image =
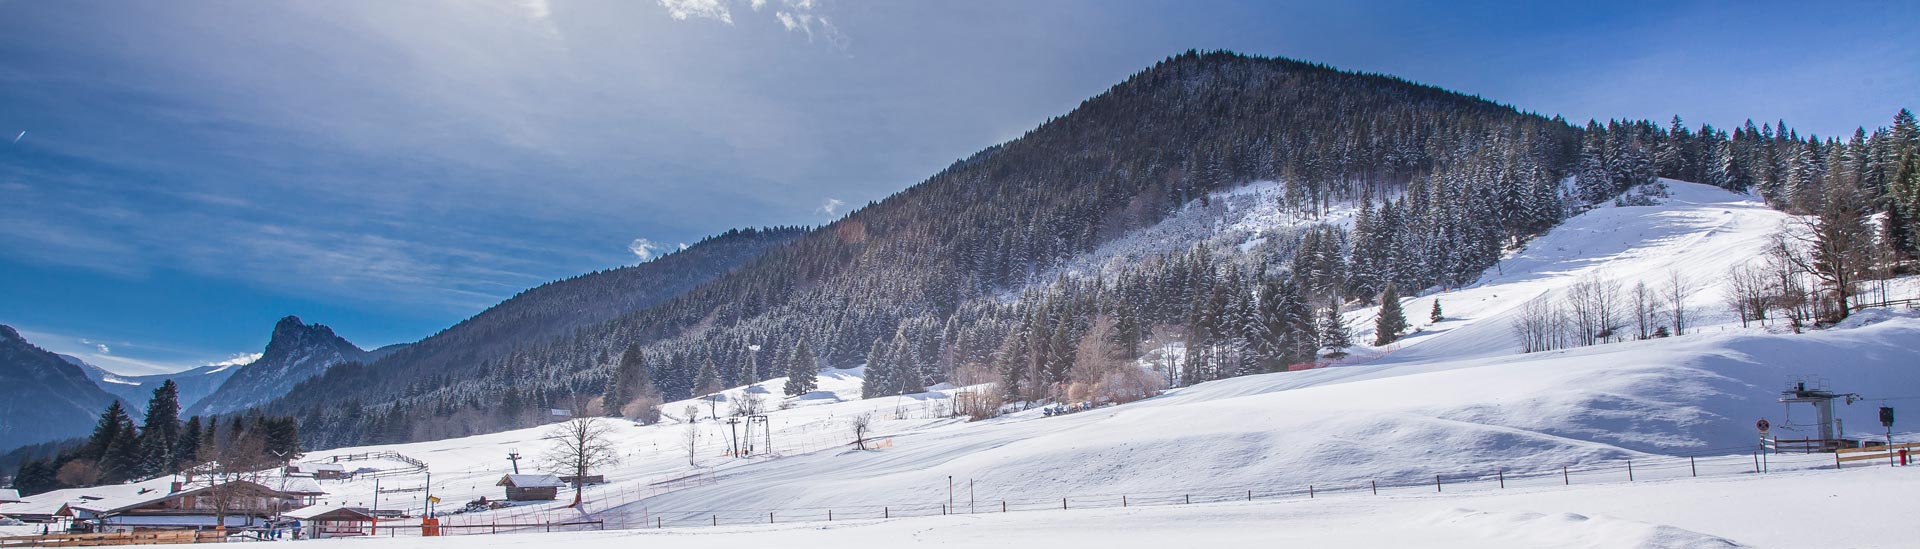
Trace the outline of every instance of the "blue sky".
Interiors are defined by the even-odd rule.
[[[1910,34],[1920,12],[1913,3],[1611,3],[986,1],[961,3],[768,0],[553,1],[346,1],[0,2],[0,319],[48,348],[131,374],[179,369],[260,351],[275,319],[291,313],[327,325],[364,347],[416,340],[542,281],[644,260],[634,249],[657,252],[731,227],[819,223],[907,186],[980,148],[1011,138],[1167,56],[1193,47],[1287,56],[1435,84],[1570,120],[1623,117],[1730,124],[1775,119],[1825,135],[1885,124],[1899,107],[1920,106],[1920,44]]]

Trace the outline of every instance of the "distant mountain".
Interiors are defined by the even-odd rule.
[[[87,433],[100,414],[116,397],[96,387],[82,368],[28,342],[12,327],[0,324],[0,450],[77,436]]]
[[[378,398],[372,395],[414,387],[434,387],[448,385],[448,380],[473,377],[482,368],[516,355],[564,342],[573,334],[669,301],[756,260],[766,253],[809,232],[804,227],[734,229],[641,264],[593,272],[529,289],[458,324],[358,368],[340,368],[313,381],[316,393],[292,394],[281,401],[330,408],[349,398]],[[491,430],[497,426],[469,424],[460,429]],[[275,407],[275,413],[287,413],[292,407]],[[610,363],[610,355],[595,358]]]
[[[324,373],[334,366],[348,362],[365,362],[376,355],[360,348],[338,336],[325,325],[303,323],[298,317],[289,316],[279,320],[261,358],[237,369],[206,398],[186,409],[190,415],[224,414],[238,411],[270,401],[285,394],[301,382]]]
[[[58,355],[68,362],[81,367],[91,381],[102,390],[119,398],[127,403],[131,414],[137,417],[142,414],[154,391],[168,380],[174,380],[179,392],[179,401],[183,408],[191,408],[202,399],[210,395],[245,364],[237,362],[207,365],[180,372],[135,376],[125,376],[108,371],[71,355]]]

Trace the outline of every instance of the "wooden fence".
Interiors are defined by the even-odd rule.
[[[83,547],[168,544],[216,543],[225,541],[223,533],[209,531],[173,530],[139,531],[127,533],[102,533],[54,534],[31,536],[0,537],[0,547]]]

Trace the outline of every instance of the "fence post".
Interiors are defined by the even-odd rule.
[[[1003,500],[1002,503],[1002,511],[1003,513],[1007,512],[1007,505],[1005,500]]]
[[[1372,491],[1372,495],[1377,495],[1377,480],[1370,480],[1370,484]]]
[[[1696,477],[1698,476],[1697,470],[1697,466],[1694,456],[1689,456],[1689,462],[1690,466],[1691,476]]]
[[[1835,465],[1837,470],[1843,468],[1840,459],[1840,455],[1837,451],[1834,453],[1835,461]]]
[[[1124,495],[1122,496],[1122,500],[1123,508],[1128,507],[1127,496]]]
[[[1629,475],[1629,480],[1630,482],[1634,480],[1634,476],[1633,472],[1632,463],[1629,458],[1626,463],[1627,463],[1627,471]]]
[[[890,518],[890,507],[883,507],[883,519],[887,519]]]
[[[1436,492],[1440,492],[1444,490],[1442,490],[1441,479],[1440,475],[1436,474]]]
[[[1310,484],[1309,487],[1309,495],[1310,499],[1313,499],[1315,494],[1314,487],[1314,486]]]
[[[717,527],[717,513],[716,515],[712,515],[712,524]]]
[[[1062,500],[1062,509],[1064,510],[1068,508],[1067,503],[1067,498],[1063,497]]]
[[[830,509],[828,510],[827,511],[827,521],[832,521],[832,510]]]
[[[1187,495],[1184,495],[1186,505],[1187,504],[1191,504],[1191,496],[1190,494],[1186,494]]]
[[[1247,501],[1252,501],[1253,497],[1252,491],[1248,489],[1247,493],[1246,498],[1247,496]]]
[[[1568,474],[1567,467],[1563,465],[1563,485],[1570,485],[1570,475]]]
[[[656,517],[656,529],[663,528],[663,518]]]
[[[775,522],[774,517],[774,512],[769,512],[769,523],[771,524]]]
[[[1504,469],[1500,469],[1497,473],[1499,478],[1499,487],[1504,490]]]

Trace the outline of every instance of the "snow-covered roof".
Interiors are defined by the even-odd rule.
[[[556,488],[566,486],[557,476],[550,474],[506,474],[495,486],[512,486],[522,488],[554,487]]]
[[[335,463],[304,463],[296,465],[300,471],[321,471],[344,472],[346,469],[344,465]]]
[[[307,495],[323,494],[327,493],[320,485],[318,481],[309,476],[283,476],[278,483],[279,490],[290,494]]]
[[[13,489],[0,489],[0,503],[15,502],[22,500],[17,490]]]
[[[299,508],[281,514],[286,517],[304,520],[310,520],[315,517],[336,512],[340,512],[351,515],[356,515],[370,519],[371,515],[368,509],[361,507],[352,507],[335,504],[320,504]]]

